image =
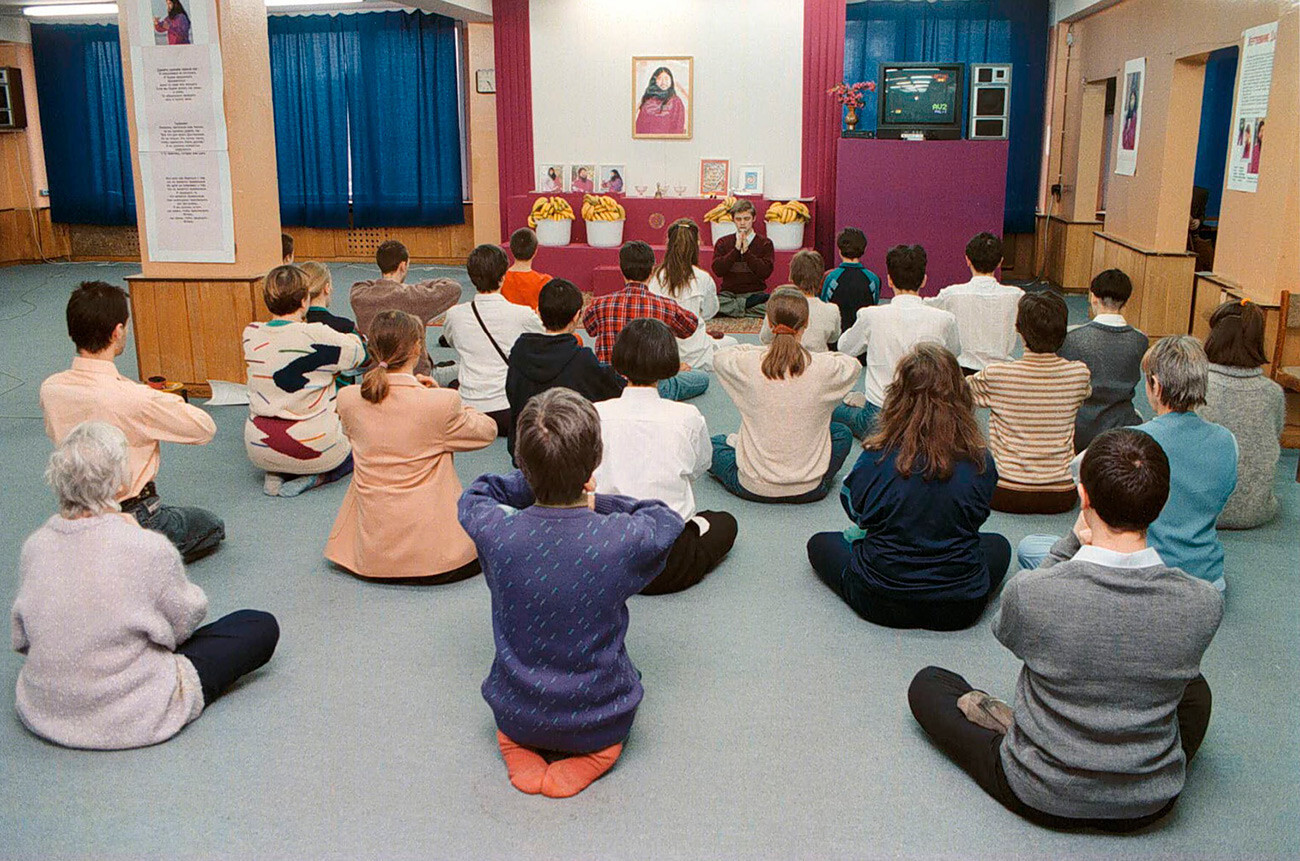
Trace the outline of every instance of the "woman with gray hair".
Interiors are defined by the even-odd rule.
[[[63,746],[93,749],[121,749],[157,744],[176,734],[241,676],[268,662],[280,635],[275,618],[266,612],[243,610],[198,628],[208,609],[204,591],[187,580],[180,554],[163,534],[145,529],[113,501],[128,478],[126,437],[117,427],[101,422],[83,422],[72,429],[51,455],[45,477],[58,498],[59,511],[26,540],[20,558],[21,581],[12,612],[12,646],[26,658],[17,680],[16,707],[20,719],[33,733]]]
[[[1147,396],[1157,416],[1136,428],[1154,437],[1166,454],[1170,468],[1170,492],[1160,515],[1148,528],[1147,540],[1168,567],[1175,567],[1224,591],[1224,551],[1215,524],[1237,483],[1238,442],[1229,430],[1200,417],[1194,410],[1206,402],[1209,363],[1201,343],[1194,337],[1183,335],[1165,337],[1149,348],[1142,361]],[[1031,534],[1021,541],[1017,555],[1023,568],[1037,568],[1057,537]]]

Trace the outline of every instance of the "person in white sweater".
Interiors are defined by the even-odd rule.
[[[737,345],[736,339],[730,336],[715,338],[709,334],[704,324],[718,315],[719,303],[716,285],[709,273],[699,267],[699,228],[692,219],[682,218],[673,222],[667,230],[667,246],[663,262],[657,267],[647,286],[651,293],[670,299],[697,317],[701,323],[689,337],[677,339],[680,361],[692,369],[707,372],[712,370],[713,356],[717,349]]]
[[[203,590],[187,579],[179,551],[161,534],[141,527],[135,519],[122,513],[113,497],[128,477],[126,437],[121,430],[104,422],[84,422],[75,427],[52,453],[46,475],[61,509],[25,541],[20,555],[20,583],[11,618],[11,646],[25,657],[16,685],[16,710],[23,724],[36,735],[66,747],[107,750],[147,746],[167,740],[192,721],[240,677],[266,664],[280,636],[277,621],[267,612],[242,610],[199,628],[209,606]]]

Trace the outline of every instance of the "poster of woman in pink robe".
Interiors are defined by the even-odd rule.
[[[1261,118],[1256,125],[1255,131],[1254,146],[1249,152],[1249,161],[1247,173],[1251,175],[1257,175],[1259,172],[1259,165],[1263,141],[1263,133],[1265,121]]]
[[[1136,146],[1139,100],[1139,96],[1141,85],[1141,72],[1137,72],[1128,74],[1128,82],[1124,116],[1122,130],[1121,147],[1126,150],[1134,150]]]
[[[688,139],[692,137],[691,95],[693,84],[693,57],[633,57],[633,138]]]

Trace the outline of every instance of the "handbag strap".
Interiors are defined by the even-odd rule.
[[[476,304],[471,300],[471,309],[476,319],[482,330],[504,363],[508,364],[508,358],[505,352],[501,348],[486,326]]]

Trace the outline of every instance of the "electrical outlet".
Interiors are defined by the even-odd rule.
[[[47,198],[51,195],[48,188],[43,188],[38,191],[39,196]]]

